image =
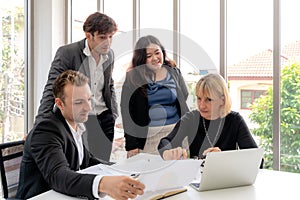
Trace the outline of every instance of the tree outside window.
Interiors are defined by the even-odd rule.
[[[281,158],[280,156],[281,170],[284,171],[295,172],[300,173],[300,102],[300,63],[296,63],[286,66],[282,69],[281,84],[281,122],[280,126],[281,132]],[[267,168],[272,168],[273,162],[273,134],[272,130],[273,124],[273,102],[272,97],[273,93],[273,89],[271,86],[266,95],[261,96],[251,107],[250,119],[259,125],[258,128],[253,129],[252,133],[260,137],[260,146],[264,148],[265,152],[264,156],[265,160],[264,166]]]
[[[22,138],[24,134],[24,64],[24,1],[20,0],[15,0],[5,3],[7,4],[1,3],[0,10],[0,16],[1,20],[0,25],[0,47],[1,51],[0,64],[0,131],[1,143],[9,141],[13,141]]]

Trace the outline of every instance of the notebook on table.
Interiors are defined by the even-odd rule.
[[[242,186],[251,185],[255,182],[263,156],[263,149],[259,148],[250,148],[252,149],[234,150],[230,151],[214,152],[208,153],[204,162],[204,166],[201,173],[200,181],[194,182],[189,185],[198,191],[202,191],[235,187]]]

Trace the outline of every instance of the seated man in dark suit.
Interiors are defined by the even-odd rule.
[[[88,78],[79,72],[69,70],[62,73],[55,81],[53,87],[53,92],[55,99],[56,106],[53,111],[46,115],[37,123],[27,136],[25,144],[24,154],[21,166],[19,186],[17,194],[17,198],[22,199],[26,199],[52,189],[59,192],[72,196],[77,196],[86,197],[90,199],[100,198],[106,194],[116,199],[123,199],[134,198],[138,195],[143,194],[144,186],[142,183],[127,176],[105,176],[105,171],[101,175],[81,174],[75,171],[83,169],[96,164],[103,163],[95,157],[87,150],[83,144],[81,135],[85,130],[83,123],[87,120],[89,111],[91,110],[90,100],[92,95],[88,84]]]

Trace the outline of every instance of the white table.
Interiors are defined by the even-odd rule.
[[[260,170],[254,185],[241,187],[232,188],[216,190],[202,192],[198,192],[192,188],[188,187],[188,191],[168,198],[166,199],[170,200],[183,200],[187,199],[208,200],[233,200],[237,199],[250,200],[269,200],[296,199],[300,199],[300,174],[268,170],[262,169],[264,170]],[[76,198],[67,196],[51,190],[30,199],[35,200],[51,200],[55,199],[66,200],[75,200],[79,198]],[[104,199],[110,199],[108,196]]]

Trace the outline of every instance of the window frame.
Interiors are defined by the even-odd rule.
[[[259,96],[263,95],[266,91],[264,90],[258,90],[246,89],[242,89],[240,93],[241,97],[240,98],[240,109],[249,110],[251,110],[251,108],[246,106],[247,107],[243,107],[243,106],[245,103],[248,104],[253,104],[257,98],[258,98],[260,97],[255,97],[255,92],[261,92],[261,94]],[[251,102],[243,102],[243,100],[245,97],[243,95],[244,92],[249,92],[251,93],[250,98],[251,98]]]

